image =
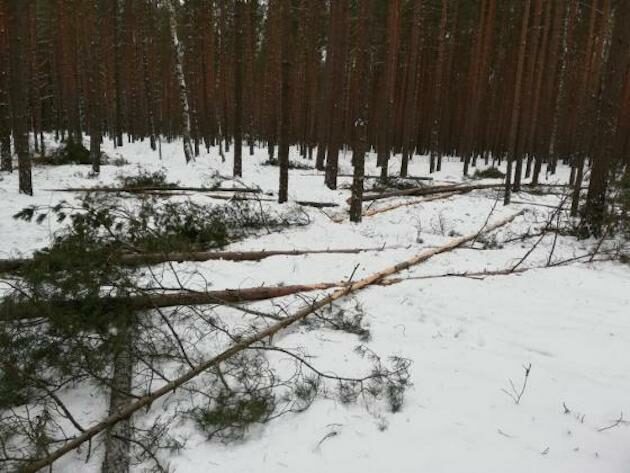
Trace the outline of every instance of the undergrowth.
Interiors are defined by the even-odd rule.
[[[118,179],[121,187],[134,189],[132,188],[162,187],[178,185],[177,184],[168,182],[165,170],[161,169],[153,172],[142,170],[136,175],[132,176],[119,176]]]
[[[386,178],[382,178],[372,181],[365,186],[365,191],[376,192],[384,192],[392,190],[407,190],[424,186],[416,180],[397,177],[388,177]]]
[[[497,168],[492,167],[481,170],[477,168],[475,172],[472,177],[474,179],[500,179],[505,178],[505,174]]]
[[[292,169],[305,170],[310,170],[315,169],[310,165],[293,161],[289,161],[288,169]],[[267,160],[262,163],[263,166],[280,166],[278,158],[272,158]]]

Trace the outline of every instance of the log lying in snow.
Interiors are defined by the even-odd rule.
[[[349,284],[320,300],[306,305],[302,309],[278,322],[234,344],[219,354],[197,365],[170,382],[137,400],[130,403],[127,407],[95,424],[78,435],[45,457],[36,460],[22,468],[22,473],[35,473],[93,438],[100,433],[121,421],[129,418],[136,412],[144,408],[149,408],[153,402],[170,393],[209,369],[214,367],[242,351],[299,321],[303,320],[318,310],[347,295],[358,291],[374,284],[390,276],[427,260],[436,255],[447,252],[477,238],[481,233],[487,233],[507,224],[523,213],[523,210],[495,223],[487,226],[479,232],[452,240],[444,246],[424,251],[417,255],[407,260],[366,277],[354,283]]]
[[[219,251],[197,252],[158,253],[144,254],[126,254],[121,257],[121,262],[128,265],[149,264],[156,264],[168,261],[205,261],[216,260],[239,261],[257,261],[275,256],[295,256],[315,254],[355,254],[363,252],[380,251],[387,249],[393,249],[390,247],[377,247],[373,248],[359,248],[337,249],[309,250],[271,250],[249,251]]]
[[[393,197],[412,196],[421,196],[452,192],[466,192],[474,190],[483,189],[502,188],[504,184],[477,184],[475,185],[447,185],[427,187],[422,187],[397,191],[387,192],[375,194],[368,194],[363,197],[363,201],[368,201],[384,199]]]
[[[208,197],[221,200],[250,201],[276,202],[277,199],[256,197],[250,197],[238,194],[249,193],[262,193],[261,189],[239,188],[230,189],[224,188],[220,188],[216,189],[199,187],[159,186],[153,187],[119,187],[73,188],[46,189],[46,191],[57,192],[92,192],[115,193],[123,192],[134,194],[151,194],[163,196],[178,195],[185,195],[184,192],[195,192],[202,193]],[[339,204],[332,202],[321,202],[301,200],[293,201],[292,202],[302,206],[321,208],[327,208],[338,207]],[[212,194],[215,192],[234,192],[234,195]]]
[[[256,261],[275,256],[296,256],[314,254],[355,254],[363,252],[378,251],[389,249],[395,249],[395,247],[376,247],[370,248],[327,249],[319,250],[270,250],[248,251],[216,251],[147,253],[130,253],[121,255],[120,260],[122,264],[131,266],[147,264],[157,264],[170,261],[178,262],[189,261],[208,261],[215,260],[238,261]],[[6,273],[17,272],[25,265],[32,261],[31,259],[7,259],[0,261],[0,273]]]
[[[250,188],[223,188],[201,187],[183,187],[176,185],[165,185],[163,186],[145,186],[131,187],[127,186],[117,187],[105,187],[85,188],[81,187],[73,188],[74,187],[51,189],[45,189],[46,191],[59,192],[98,192],[113,193],[117,192],[134,193],[142,193],[156,191],[162,192],[173,191],[198,192],[202,193],[213,192],[257,193],[262,193],[262,189]]]
[[[384,199],[393,197],[416,196],[422,196],[448,192],[466,192],[483,189],[500,189],[504,188],[504,183],[499,184],[484,184],[462,185],[445,185],[426,187],[421,187],[396,191],[380,193],[368,194],[363,197],[363,201],[368,201]],[[523,184],[522,188],[562,188],[568,186],[563,184]]]
[[[333,288],[345,284],[342,282],[335,283],[322,283],[302,285],[272,286],[267,287],[263,286],[234,289],[229,289],[201,292],[188,291],[162,294],[147,294],[124,297],[109,296],[101,298],[101,307],[103,311],[114,311],[118,308],[123,307],[133,310],[148,310],[156,308],[218,304],[227,304],[265,300],[300,293]],[[47,317],[45,313],[33,312],[38,309],[32,304],[27,302],[4,302],[0,307],[0,320],[15,320]],[[76,311],[81,309],[82,305],[81,301],[67,300],[49,301],[46,308],[55,311]]]
[[[402,207],[416,205],[437,200],[445,199],[465,192],[452,192],[450,193],[445,193],[412,201],[405,202],[401,202],[384,207],[364,210],[362,214],[363,217],[370,217]],[[330,218],[334,223],[342,223],[346,218],[346,214],[340,214]]]
[[[402,177],[400,178],[396,177],[392,177],[391,179],[410,180],[427,181],[431,181],[435,179],[432,177],[428,177],[420,176],[416,177],[412,176],[406,176],[408,177]],[[378,175],[366,175],[365,174],[364,179],[383,179],[382,176]],[[353,175],[351,174],[338,174],[338,177],[353,177]]]
[[[441,194],[434,196],[409,202],[403,202],[375,209],[370,209],[364,212],[363,216],[370,217],[382,213],[396,209],[402,207],[415,205],[433,201],[447,198],[466,192],[462,191],[460,192],[453,192]]]

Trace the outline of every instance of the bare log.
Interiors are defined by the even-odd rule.
[[[112,187],[98,187],[90,188],[76,187],[45,189],[46,191],[59,192],[96,192],[113,193],[117,192],[136,193],[143,193],[153,191],[158,191],[162,192],[173,191],[198,192],[202,193],[211,192],[224,192],[247,193],[262,193],[262,189],[252,188],[224,188],[202,187],[190,187],[174,185],[165,185],[161,186],[140,186],[136,187],[132,186]]]
[[[363,252],[380,251],[394,248],[392,247],[375,247],[373,248],[358,248],[307,250],[269,250],[247,251],[199,251],[152,253],[132,253],[122,254],[119,260],[121,264],[132,266],[146,264],[157,264],[170,261],[176,262],[191,261],[210,261],[215,260],[238,261],[257,261],[275,256],[295,256],[315,254],[355,254]],[[0,273],[6,273],[17,272],[28,263],[32,262],[32,259],[24,258],[22,259],[8,259],[0,260]]]
[[[369,194],[364,196],[364,201],[379,200],[393,197],[412,196],[421,196],[452,192],[466,192],[481,189],[503,188],[503,184],[477,184],[475,185],[449,185],[426,187],[422,187],[402,190],[375,194]]]
[[[133,310],[149,310],[155,308],[217,304],[226,304],[257,301],[287,296],[293,294],[327,289],[340,286],[344,282],[325,283],[277,286],[266,286],[198,292],[194,291],[184,291],[169,293],[150,293],[125,297],[111,296],[103,297],[100,301],[100,306],[104,312],[112,312],[121,307]],[[40,307],[28,302],[13,302],[5,300],[0,307],[0,320],[10,320],[29,319],[46,317],[47,313],[38,313]],[[45,306],[41,307],[41,311],[72,311],[76,312],[82,308],[82,300],[53,300],[47,302]]]
[[[402,180],[407,180],[428,181],[433,181],[434,179],[433,177],[415,176],[406,176],[403,178],[399,178]],[[367,175],[363,177],[366,179],[379,179],[377,180],[383,179],[382,176],[378,175]],[[351,174],[338,174],[338,177],[353,177],[353,175]]]
[[[416,196],[422,196],[450,192],[469,192],[474,190],[489,189],[502,189],[505,184],[476,184],[472,185],[445,185],[426,187],[421,187],[397,191],[369,194],[364,196],[364,201],[379,200],[393,197]],[[521,187],[532,188],[547,188],[568,187],[563,184],[526,184]]]
[[[369,217],[389,211],[394,210],[398,208],[420,204],[437,200],[444,199],[466,192],[465,190],[460,192],[453,192],[441,194],[434,196],[422,199],[420,199],[408,202],[402,202],[377,209],[373,209],[367,210],[364,214],[365,217]]]
[[[22,473],[35,473],[39,470],[50,465],[55,461],[93,438],[100,433],[121,421],[129,418],[136,412],[144,408],[148,408],[158,399],[172,392],[192,379],[258,342],[266,339],[278,332],[306,318],[318,310],[347,295],[358,291],[374,284],[390,276],[427,260],[436,255],[450,251],[479,237],[480,233],[487,233],[507,224],[525,212],[521,211],[484,228],[480,232],[454,239],[442,247],[426,250],[407,260],[366,277],[352,284],[347,285],[318,301],[308,304],[292,315],[234,344],[219,354],[201,363],[170,382],[137,400],[132,402],[125,408],[107,417],[86,430],[45,457],[36,460],[22,469]]]

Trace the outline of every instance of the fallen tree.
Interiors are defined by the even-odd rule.
[[[45,189],[46,191],[57,192],[103,192],[112,193],[116,192],[135,193],[141,193],[153,191],[179,191],[204,193],[211,192],[224,192],[247,193],[262,193],[262,189],[252,188],[231,188],[209,187],[192,187],[173,185],[159,185],[157,186],[131,186],[109,187],[96,187],[92,188],[76,187],[59,188],[51,189]]]
[[[327,249],[317,250],[269,250],[247,251],[196,251],[149,253],[127,253],[120,255],[118,261],[122,264],[131,266],[157,264],[165,262],[202,261],[220,260],[231,261],[257,261],[276,256],[295,256],[315,254],[355,254],[363,252],[378,251],[393,248],[381,247],[368,248]],[[0,260],[0,273],[6,273],[17,272],[32,261],[29,257],[19,259],[6,259]]]
[[[525,212],[521,211],[490,225],[485,225],[480,231],[470,235],[457,238],[440,247],[426,250],[411,258],[400,263],[372,274],[354,283],[348,284],[320,300],[309,303],[292,315],[285,318],[250,336],[246,336],[219,354],[193,367],[175,379],[168,382],[161,387],[131,402],[124,408],[86,429],[75,437],[42,458],[36,459],[31,463],[26,465],[21,469],[21,473],[34,473],[50,465],[58,459],[92,439],[97,435],[121,421],[129,418],[136,412],[144,408],[149,408],[157,400],[173,391],[208,370],[259,342],[269,338],[280,331],[306,318],[315,312],[348,295],[375,284],[391,275],[395,274],[421,263],[439,254],[450,251],[478,238],[480,234],[487,233],[507,224]]]
[[[234,289],[227,289],[211,291],[181,291],[169,293],[149,293],[127,296],[108,296],[100,298],[98,302],[98,309],[100,313],[109,313],[123,307],[127,310],[135,311],[178,306],[189,306],[215,304],[225,304],[257,301],[287,296],[293,294],[327,289],[340,286],[343,282],[325,283],[278,286],[262,286]],[[19,320],[46,317],[48,311],[56,313],[65,312],[82,312],[86,304],[81,300],[49,300],[40,304],[20,301],[14,302],[6,298],[0,306],[0,320]],[[88,318],[91,314],[82,314]]]
[[[409,202],[402,202],[394,204],[388,206],[375,209],[369,209],[364,212],[363,216],[369,217],[389,211],[408,206],[416,205],[437,200],[449,198],[455,195],[461,194],[467,191],[459,191],[457,192],[450,192],[431,197],[423,199],[416,200]]]
[[[432,177],[416,176],[418,177],[411,176],[407,176],[403,178],[400,179],[405,180],[430,181],[434,180],[434,178]],[[373,179],[382,180],[383,178],[382,176],[378,175],[367,175],[362,177],[365,179]],[[338,174],[338,177],[353,177],[353,175],[351,174]]]
[[[474,185],[444,185],[428,187],[421,187],[396,191],[380,193],[370,194],[364,196],[363,200],[366,201],[385,199],[393,197],[414,196],[422,196],[442,193],[459,192],[467,192],[472,190],[502,188],[504,184],[478,184]]]
[[[396,191],[380,193],[368,194],[363,197],[363,201],[368,201],[384,199],[395,197],[416,196],[422,196],[450,192],[467,192],[475,190],[490,189],[500,189],[504,188],[504,184],[485,184],[463,185],[455,184],[453,185],[445,185],[426,187],[421,187]],[[563,184],[525,184],[521,187],[534,189],[541,188],[562,188],[568,186]]]
[[[146,187],[107,187],[85,188],[71,188],[47,189],[47,191],[54,192],[117,193],[145,194],[162,196],[164,197],[182,195],[186,192],[194,192],[201,193],[211,198],[220,200],[247,201],[276,202],[277,199],[245,196],[240,194],[247,193],[262,193],[262,190],[246,188],[242,189],[211,188],[195,187],[163,186],[150,186]],[[297,205],[319,208],[327,208],[338,207],[338,204],[333,202],[320,202],[304,200],[293,201]],[[234,192],[234,195],[225,195],[219,193],[221,192]]]

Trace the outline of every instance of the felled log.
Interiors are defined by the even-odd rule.
[[[91,188],[75,187],[51,189],[45,189],[46,191],[61,192],[98,192],[113,193],[117,192],[136,193],[140,193],[156,191],[160,192],[173,191],[200,192],[200,193],[215,192],[255,193],[262,193],[262,189],[252,188],[223,188],[201,187],[184,187],[176,185],[165,185],[161,186],[146,186],[98,187]]]
[[[393,197],[414,196],[421,196],[453,192],[466,192],[474,190],[483,189],[502,188],[504,184],[478,184],[474,185],[446,185],[427,187],[423,187],[387,192],[382,193],[368,194],[363,197],[363,201],[368,201],[384,199]]]
[[[107,296],[100,299],[98,307],[102,312],[110,312],[122,307],[128,310],[148,310],[156,308],[218,304],[226,304],[257,301],[287,296],[293,294],[327,289],[340,286],[341,282],[335,283],[325,283],[279,286],[262,286],[246,288],[216,290],[203,292],[187,291],[170,293],[133,295],[128,297],[122,296]],[[47,301],[41,305],[25,302],[14,302],[6,299],[0,306],[0,320],[12,320],[42,318],[53,312],[75,312],[81,310],[83,306],[83,301],[71,300],[57,300]]]
[[[392,176],[391,179],[410,180],[427,181],[431,181],[435,179],[433,177],[417,176],[418,177],[413,176],[399,177]],[[365,175],[363,179],[382,179],[382,176],[378,175]],[[353,177],[353,174],[338,174],[338,177]]]
[[[402,207],[415,205],[433,201],[447,198],[466,192],[462,191],[460,192],[453,192],[441,194],[434,196],[422,199],[420,199],[408,202],[403,202],[376,209],[370,209],[364,212],[363,216],[369,217],[389,211]]]
[[[198,251],[151,253],[126,253],[121,255],[119,260],[121,264],[132,266],[147,264],[157,264],[170,261],[174,262],[223,260],[230,261],[257,261],[275,256],[296,256],[314,254],[354,254],[371,251],[380,251],[392,248],[384,247],[368,248],[327,249],[317,250],[270,250],[248,251]],[[0,273],[16,273],[33,259],[23,259],[8,259],[0,260]]]

